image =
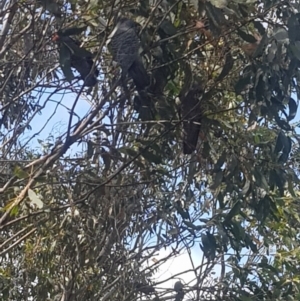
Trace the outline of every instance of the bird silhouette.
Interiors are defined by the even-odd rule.
[[[190,89],[180,98],[181,102],[181,116],[183,120],[183,154],[191,154],[196,148],[201,127],[201,122],[203,115],[203,108],[201,99],[204,91],[199,83],[193,83]]]
[[[139,24],[127,18],[122,17],[124,18],[120,18],[111,34],[108,39],[107,45],[111,46],[111,52],[115,61],[119,64],[122,69],[122,80],[126,80],[125,79],[128,74],[132,79],[138,91],[143,90],[150,84],[150,80],[146,70],[143,64],[142,58],[139,53],[140,41],[138,36],[138,32]]]
[[[80,77],[84,82],[85,86],[90,87],[95,86],[97,82],[97,78],[99,74],[99,70],[95,67],[91,73],[94,64],[93,59],[92,53],[80,46],[80,42],[68,36],[61,36],[57,33],[52,34],[52,41],[65,45],[70,53],[70,62],[72,67],[77,70],[80,75]]]

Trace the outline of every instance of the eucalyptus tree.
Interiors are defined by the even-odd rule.
[[[9,1],[0,3],[2,23],[0,28],[1,174],[0,258],[1,296],[3,300],[233,300],[299,300],[298,237],[299,228],[298,173],[299,152],[296,115],[299,91],[300,36],[299,31],[299,5],[294,1],[172,1],[53,1]],[[53,102],[64,111],[63,117],[67,126],[58,133],[36,138],[57,110],[37,129],[36,116],[47,113],[47,106]],[[192,267],[185,266],[168,280],[156,274],[181,253],[186,253]],[[123,17],[129,19],[132,51],[114,35]],[[85,114],[77,114],[77,108],[83,103],[91,109]],[[39,143],[41,148],[35,149],[31,142]]]

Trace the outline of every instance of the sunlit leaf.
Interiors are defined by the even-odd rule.
[[[137,151],[131,148],[129,148],[123,147],[118,150],[118,151],[122,153],[126,154],[132,157],[135,157],[138,153]]]
[[[14,175],[21,179],[26,178],[28,178],[29,174],[25,171],[24,170],[21,166],[17,165],[14,168]]]
[[[44,207],[44,204],[40,198],[32,189],[28,189],[28,196],[32,204],[36,205],[38,209],[40,209]]]
[[[283,28],[278,28],[274,31],[273,35],[277,42],[283,43],[287,43],[289,39],[288,36],[288,32]]]
[[[245,182],[245,183],[242,189],[242,194],[245,195],[247,194],[250,188],[251,183],[247,178]]]
[[[265,176],[258,168],[255,168],[254,170],[254,174],[255,180],[258,186],[262,188],[267,192],[268,192],[269,188],[269,186]]]

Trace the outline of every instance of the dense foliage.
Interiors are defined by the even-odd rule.
[[[58,0],[22,1],[9,0],[0,2],[0,104],[1,213],[0,218],[0,300],[229,300],[300,300],[299,243],[299,145],[298,124],[295,120],[300,92],[300,8],[297,1],[247,0],[184,1],[180,0],[104,1]],[[120,67],[112,61],[108,39],[120,15],[140,23],[139,33],[143,63],[152,79],[148,90],[138,91],[130,78],[120,80]],[[67,126],[57,134],[39,135],[51,118],[41,125],[34,122],[39,114],[46,114],[48,104],[52,102],[65,110],[63,116]],[[191,263],[189,268],[183,263],[180,272],[169,279],[155,277],[165,264],[183,252]],[[196,151],[184,155],[182,142],[188,130],[199,138]],[[75,109],[84,102],[91,109],[85,114]],[[195,123],[183,123],[191,117]],[[40,143],[36,149],[32,143]]]

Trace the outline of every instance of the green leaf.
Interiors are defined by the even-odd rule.
[[[292,144],[290,137],[288,137],[281,131],[280,131],[277,137],[276,143],[275,145],[274,152],[275,154],[279,154],[281,151],[281,156],[280,156],[278,161],[282,163],[285,163],[287,160],[289,156],[291,150]]]
[[[65,36],[78,35],[85,31],[87,28],[87,26],[82,26],[84,27],[75,27],[63,29],[58,31],[58,34],[60,37]]]
[[[253,21],[254,26],[258,31],[261,36],[265,35],[266,30],[264,26],[263,26],[261,22],[257,21]]]
[[[289,40],[288,33],[284,28],[280,27],[274,30],[273,36],[276,40],[278,42],[283,43],[287,43]]]
[[[277,186],[279,190],[280,196],[284,196],[284,189],[286,182],[286,175],[284,170],[282,169],[277,169],[276,172],[277,176],[276,174],[275,181]]]
[[[181,61],[181,65],[182,73],[184,77],[182,88],[179,94],[179,97],[183,96],[187,93],[191,86],[192,82],[193,76],[190,64],[186,63],[185,61]]]
[[[252,56],[254,57],[252,58],[256,58],[260,56],[263,52],[267,43],[268,43],[269,38],[267,34],[264,34],[258,45],[255,50]]]
[[[297,197],[295,192],[294,189],[295,181],[294,183],[293,178],[289,177],[288,178],[287,182],[288,184],[288,190],[292,196],[293,197]]]
[[[248,34],[243,31],[239,29],[237,29],[237,32],[240,37],[245,41],[252,44],[252,43],[256,43],[257,41],[257,39],[253,36],[249,34]]]
[[[245,236],[244,241],[246,245],[246,247],[250,247],[250,248],[253,253],[257,253],[258,250],[256,245],[253,242],[250,236],[246,233]]]
[[[211,21],[211,26],[212,24],[214,28],[213,30],[218,32],[222,24],[226,23],[226,20],[223,11],[219,8],[218,8],[210,2],[206,1],[206,13],[208,17]]]
[[[229,51],[226,55],[225,59],[225,63],[223,68],[220,74],[217,78],[217,79],[215,80],[220,81],[228,75],[232,68],[234,64],[234,61],[232,56],[230,52]]]
[[[179,206],[176,206],[177,211],[183,219],[189,219],[190,217],[188,210],[184,209]]]
[[[69,50],[64,44],[60,44],[59,55],[59,60],[61,68],[67,80],[67,81],[71,82],[74,78],[73,71],[72,73],[71,66],[71,54]]]
[[[218,172],[217,172],[214,178],[213,184],[210,187],[210,189],[214,190],[218,188],[222,182],[223,178],[223,172],[222,170]]]
[[[51,13],[55,16],[59,18],[61,17],[61,11],[60,7],[55,1],[51,0],[39,0],[39,1],[46,10]]]
[[[28,196],[31,202],[32,203],[37,206],[38,209],[40,209],[44,207],[44,203],[41,200],[33,190],[29,189],[28,192]]]
[[[227,154],[226,152],[223,152],[221,156],[218,159],[214,166],[214,171],[219,171],[222,167],[224,165],[225,161],[226,160],[228,155]]]
[[[137,151],[131,148],[125,147],[123,147],[119,149],[119,152],[126,154],[132,157],[135,157],[138,153]]]
[[[255,301],[256,299],[256,297],[241,296],[240,295],[240,300],[243,301]]]
[[[282,196],[284,195],[284,188],[286,181],[286,176],[284,171],[280,169],[274,169],[270,171],[270,184],[275,185],[277,186],[281,197]]]
[[[225,222],[229,222],[232,218],[238,214],[239,214],[241,208],[241,204],[242,205],[240,201],[236,201],[234,205],[227,215],[226,215],[224,223]]]
[[[228,179],[232,177],[236,171],[236,169],[238,166],[238,162],[237,158],[234,154],[230,156],[228,162],[227,160],[226,173],[226,178]]]
[[[258,80],[256,84],[255,90],[256,96],[256,100],[259,101],[263,101],[264,99],[265,85],[265,83],[262,75],[260,75]]]
[[[244,74],[247,74],[243,77],[241,77],[235,85],[235,93],[239,95],[240,94],[245,90],[246,86],[250,84],[251,82],[251,73],[247,72],[244,71]]]
[[[275,116],[275,120],[278,125],[284,130],[289,131],[291,130],[291,126],[287,123],[289,122],[287,122],[279,117],[280,116]]]
[[[256,2],[256,0],[232,0],[233,2],[238,3],[242,3],[251,4]]]
[[[161,24],[160,27],[167,36],[172,36],[176,34],[177,32],[177,30],[175,26],[169,21],[165,19]]]
[[[187,226],[193,229],[194,230],[198,230],[198,231],[203,229],[207,226],[197,225],[195,225],[191,222],[187,220],[183,220],[182,222]]]
[[[247,5],[241,4],[239,2],[238,7],[240,12],[244,18],[248,17],[249,16],[249,12],[248,7]]]
[[[251,183],[247,178],[245,182],[245,183],[242,189],[242,195],[246,195],[248,192],[250,188]]]
[[[296,101],[291,97],[290,96],[289,103],[289,110],[288,121],[289,121],[295,118],[297,111],[297,106],[298,108]]]
[[[267,59],[268,57],[268,62],[271,62],[269,63],[273,62],[276,56],[277,50],[278,52],[278,47],[276,42],[275,40],[273,41],[272,42],[268,49],[268,54]]]
[[[19,178],[20,179],[28,178],[29,176],[29,175],[26,171],[25,172],[23,168],[18,165],[17,164],[14,168],[13,174]]]
[[[162,163],[162,157],[153,153],[153,152],[146,150],[144,151],[143,151],[141,155],[149,162],[153,163],[158,164]]]
[[[20,207],[19,206],[15,206],[11,209],[10,216],[14,217],[12,216],[17,216],[19,212]]]
[[[273,266],[269,264],[268,265],[267,259],[266,257],[266,260],[265,260],[260,263],[259,264],[260,267],[263,267],[268,269],[274,273],[276,275],[278,275],[278,270]]]
[[[269,186],[267,181],[265,177],[258,168],[255,168],[253,174],[255,178],[255,183],[256,181],[257,186],[263,188],[267,193],[269,190]]]

